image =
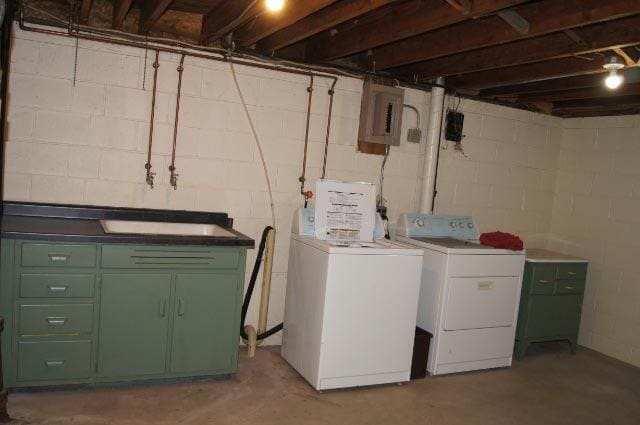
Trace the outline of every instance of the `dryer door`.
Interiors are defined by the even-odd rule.
[[[444,330],[454,330],[488,328],[512,326],[515,321],[521,283],[517,277],[466,277],[462,278],[449,278],[449,287],[445,313]]]

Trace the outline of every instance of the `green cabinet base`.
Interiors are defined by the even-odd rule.
[[[587,263],[570,263],[532,262],[526,261],[525,266],[514,352],[516,359],[522,359],[526,353],[527,349],[532,343],[565,340],[570,342],[572,355],[576,353],[587,267]]]
[[[2,341],[3,369],[6,387],[11,388],[78,386],[146,382],[170,382],[231,376],[236,370],[239,340],[240,312],[244,287],[246,247],[117,245],[113,244],[39,242],[3,239],[0,272],[0,314],[6,318]]]

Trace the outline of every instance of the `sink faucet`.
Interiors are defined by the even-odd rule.
[[[145,165],[146,171],[146,182],[150,187],[152,190],[154,187],[154,177],[156,173],[152,172],[151,171],[151,165],[148,161]]]

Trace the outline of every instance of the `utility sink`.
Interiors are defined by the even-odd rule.
[[[213,224],[185,223],[169,222],[134,221],[128,220],[100,220],[100,223],[105,233],[116,234],[134,234],[157,235],[194,236],[217,237],[236,237],[236,235],[220,226]]]

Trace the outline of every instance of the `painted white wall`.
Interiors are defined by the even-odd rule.
[[[637,269],[640,246],[640,116],[572,119],[563,120],[563,134],[558,163],[557,183],[549,241],[549,248],[584,257],[590,261],[579,339],[579,343],[613,357],[640,367],[640,280]]]
[[[554,117],[511,108],[463,99],[458,108],[465,114],[462,144],[464,155],[454,149],[454,143],[443,144],[446,150],[441,149],[437,186],[436,209],[437,213],[470,214],[476,219],[481,233],[499,230],[518,234],[524,241],[526,247],[541,247],[545,245],[550,222],[556,175],[556,164],[562,132],[561,119]],[[454,109],[457,104],[457,100],[450,99],[446,102]]]
[[[80,40],[75,87],[73,83],[75,40],[26,32],[15,29],[9,87],[8,142],[6,146],[5,199],[10,200],[228,212],[234,219],[236,229],[258,240],[264,227],[271,221],[263,170],[227,64],[210,60],[186,58],[180,112],[177,153],[178,190],[173,191],[168,182],[179,56],[161,53],[154,132],[153,170],[158,173],[153,191],[145,183],[145,168],[148,137],[154,54],[149,52],[145,85],[143,91],[144,50]],[[274,191],[278,231],[272,290],[270,324],[280,323],[283,314],[290,227],[294,210],[302,204],[299,188],[306,115],[308,77],[248,67],[236,66],[239,80],[262,142]],[[376,182],[383,157],[356,153],[356,148],[362,81],[354,78],[340,78],[335,92],[327,170],[327,178]],[[394,222],[399,212],[415,210],[423,145],[404,143],[391,151],[385,174],[385,196],[390,207],[390,217]],[[316,179],[320,176],[327,118],[329,81],[316,78],[313,100],[306,188],[314,189]],[[425,126],[429,93],[407,89],[406,101],[421,110],[421,124]],[[409,110],[404,120],[403,141],[408,126],[415,126],[415,113]],[[255,323],[259,288],[248,319]],[[247,265],[249,274],[254,260],[255,250],[250,250]],[[279,343],[279,334],[270,342]]]
[[[263,227],[271,221],[261,166],[227,64],[209,60],[186,58],[176,164],[180,175],[176,192],[168,184],[178,59],[175,55],[161,54],[153,159],[157,187],[151,191],[144,183],[152,73],[152,54],[147,59],[147,74],[144,78],[144,51],[94,42],[79,41],[76,86],[73,85],[75,40],[16,31],[11,62],[5,199],[204,211],[227,211],[235,220],[235,228],[258,240]],[[592,260],[580,343],[638,365],[638,343],[628,345],[639,325],[624,326],[629,315],[621,311],[638,311],[638,281],[633,281],[630,268],[638,234],[631,225],[638,217],[637,150],[624,150],[616,134],[638,127],[638,116],[626,120],[567,120],[464,99],[459,108],[465,113],[464,147],[468,159],[453,150],[453,145],[441,151],[436,212],[473,214],[482,231],[503,230],[521,234],[528,246],[546,246],[549,231],[554,235],[548,247],[587,257]],[[305,124],[307,77],[238,66],[239,79],[267,154],[268,170],[274,185],[278,232],[270,312],[270,324],[282,321],[291,217],[302,201],[298,194]],[[356,153],[361,80],[340,77],[336,91],[329,152],[328,178],[376,182],[382,157]],[[384,186],[393,224],[399,213],[416,210],[425,144],[410,144],[391,149]],[[321,171],[329,82],[316,79],[308,162],[309,189]],[[429,94],[416,90],[406,90],[406,101],[420,109],[423,136],[426,134]],[[610,190],[611,218],[596,221],[591,216],[600,210],[599,196]],[[405,111],[403,131],[416,124],[413,111]],[[576,141],[597,137],[592,148],[577,148]],[[588,214],[580,220],[581,228],[565,222],[575,220],[576,211]],[[605,138],[620,151],[602,151]],[[257,302],[254,302],[248,320],[254,324]],[[247,268],[252,269],[255,250],[250,251]],[[613,194],[630,185],[627,197]],[[616,164],[605,174],[600,164]],[[604,284],[619,288],[614,292],[604,292]],[[634,310],[628,292],[636,291]],[[575,129],[573,127],[593,126],[600,129]],[[280,335],[271,338],[270,343],[279,343]],[[600,243],[614,234],[614,242]]]

